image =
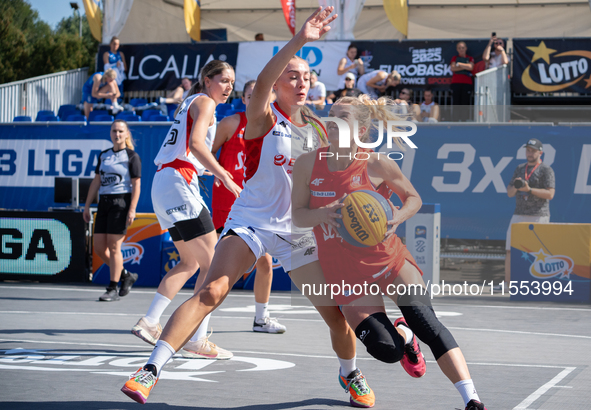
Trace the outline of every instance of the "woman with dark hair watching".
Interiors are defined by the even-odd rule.
[[[120,298],[127,295],[138,277],[137,273],[131,273],[124,269],[121,248],[128,227],[133,223],[140,194],[141,162],[139,155],[135,152],[132,137],[127,123],[122,120],[115,120],[112,125],[110,133],[113,147],[101,152],[99,156],[94,179],[90,185],[83,215],[84,220],[88,223],[91,219],[90,208],[92,201],[98,193],[100,197],[94,225],[94,250],[103,261],[110,269],[110,283],[105,292],[98,300],[103,301],[116,301]],[[121,279],[121,286],[118,293],[117,286]]]

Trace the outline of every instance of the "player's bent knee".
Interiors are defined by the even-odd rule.
[[[362,321],[355,330],[356,335],[366,347],[368,353],[378,360],[387,363],[395,363],[402,359],[404,352],[404,341],[397,331],[394,326],[385,313],[379,312],[371,315]]]
[[[429,346],[437,360],[444,354],[453,348],[458,347],[457,343],[449,331],[439,320],[436,316],[431,304],[429,293],[425,292],[424,294],[406,294],[399,297],[397,303],[408,325],[418,339]]]
[[[226,284],[222,283],[210,283],[201,290],[199,292],[199,298],[201,302],[207,306],[216,306],[221,302],[228,292],[229,288]]]

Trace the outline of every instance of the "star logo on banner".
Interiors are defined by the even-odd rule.
[[[179,259],[180,257],[180,256],[175,249],[173,252],[167,252],[169,256],[169,260],[175,260],[175,261]]]
[[[522,251],[522,253],[521,258],[522,258],[529,261],[530,255],[529,253]]]
[[[549,56],[557,51],[557,50],[547,48],[544,42],[545,41],[541,41],[539,45],[535,47],[531,46],[526,47],[530,50],[534,52],[531,62],[532,63],[537,60],[541,58],[542,59],[548,64],[550,64],[550,58]]]
[[[545,258],[550,256],[552,255],[545,254],[542,248],[540,251],[532,254],[536,256],[536,258],[534,262],[541,261],[541,262],[545,262]]]
[[[591,75],[588,79],[584,80],[586,83],[585,89],[586,88],[590,88],[591,86]]]

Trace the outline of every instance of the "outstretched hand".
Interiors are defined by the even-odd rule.
[[[329,16],[335,8],[330,6],[323,9],[320,7],[308,18],[302,27],[298,35],[304,38],[306,42],[314,41],[319,39],[332,28],[328,25],[337,18],[336,14],[329,18]]]

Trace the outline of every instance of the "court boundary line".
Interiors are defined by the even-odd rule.
[[[575,367],[564,367],[564,370],[557,375],[528,396],[523,401],[513,408],[513,410],[528,410],[528,407],[545,394],[553,387],[568,387],[566,386],[555,386],[577,368]]]

